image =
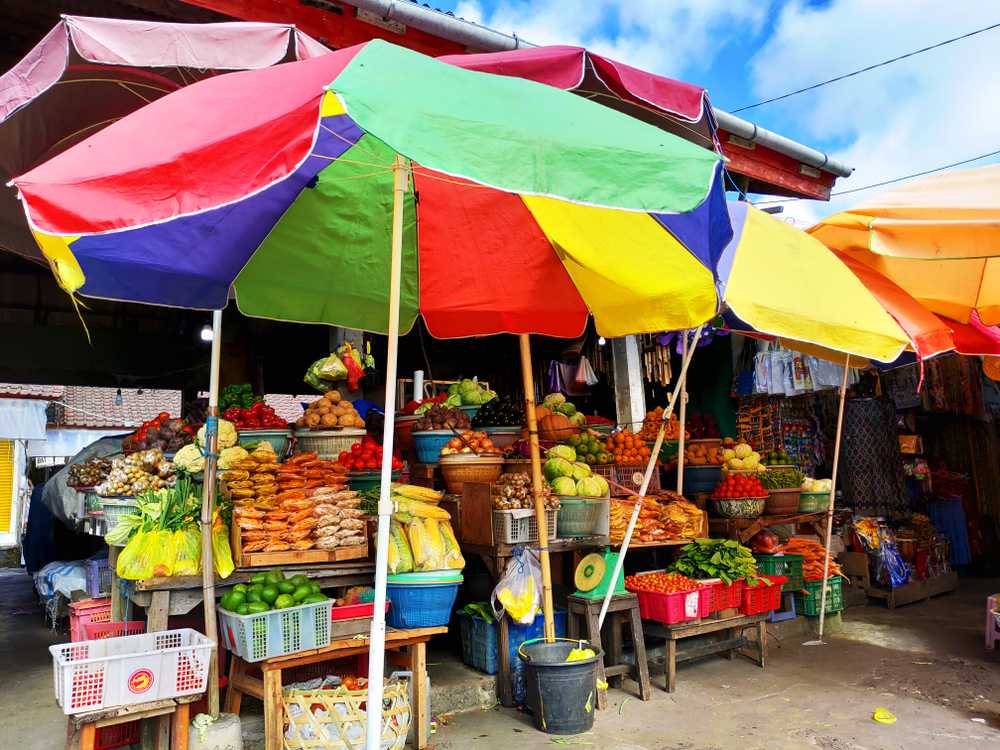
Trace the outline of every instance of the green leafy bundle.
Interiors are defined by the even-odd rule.
[[[728,585],[737,580],[744,578],[751,587],[757,584],[756,562],[750,549],[733,540],[717,539],[698,539],[682,548],[681,555],[670,569],[695,579],[718,578]]]
[[[763,487],[770,490],[789,489],[797,488],[801,487],[805,476],[802,472],[796,469],[779,469],[781,470],[768,469],[768,470],[757,476]]]

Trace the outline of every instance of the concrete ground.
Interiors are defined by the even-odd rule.
[[[1000,651],[989,653],[982,648],[985,595],[1000,589],[1000,582],[962,579],[960,592],[891,611],[880,605],[849,608],[841,630],[820,647],[801,646],[806,636],[777,627],[772,637],[771,660],[765,672],[746,660],[727,661],[713,656],[679,667],[677,692],[669,696],[662,689],[662,671],[654,677],[654,700],[644,704],[628,691],[611,690],[609,708],[597,714],[594,731],[577,737],[557,739],[535,731],[528,714],[483,705],[493,702],[488,679],[435,656],[429,657],[438,728],[430,743],[435,750],[457,750],[473,743],[482,748],[530,750],[564,745],[625,750],[707,750],[733,748],[868,750],[1000,747]],[[53,699],[50,657],[45,646],[68,639],[66,635],[47,630],[32,600],[28,578],[21,572],[0,573],[0,658],[5,668],[0,708],[0,747],[54,750],[65,744],[65,722]],[[246,750],[261,748],[259,704],[247,700],[243,720]],[[876,707],[884,707],[897,716],[897,723],[887,726],[871,721]],[[455,706],[471,710],[450,713]]]

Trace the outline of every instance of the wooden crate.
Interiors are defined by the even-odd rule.
[[[490,484],[468,482],[463,485],[463,492],[460,503],[461,510],[455,530],[460,543],[472,545],[493,546],[493,511]]]
[[[231,524],[230,540],[235,568],[269,567],[301,564],[310,564],[340,562],[368,558],[368,546],[367,537],[364,544],[348,547],[340,547],[330,550],[321,549],[299,550],[291,550],[280,552],[263,552],[243,553],[239,526],[235,523]]]

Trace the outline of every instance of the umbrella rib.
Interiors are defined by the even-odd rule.
[[[153,100],[147,98],[131,88],[125,83],[121,81],[117,81],[118,85],[120,86],[130,93],[146,102],[149,103]]]

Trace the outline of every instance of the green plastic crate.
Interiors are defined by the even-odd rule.
[[[798,592],[804,589],[803,564],[803,556],[794,554],[775,555],[755,554],[754,556],[757,562],[757,569],[759,574],[769,576],[783,576],[788,579],[782,586],[783,592]]]
[[[797,613],[808,616],[818,616],[820,612],[820,605],[822,594],[822,581],[804,581],[805,593],[795,593]],[[842,591],[842,579],[838,576],[827,579],[828,591],[827,589],[825,613],[829,614],[842,611],[844,607]]]

